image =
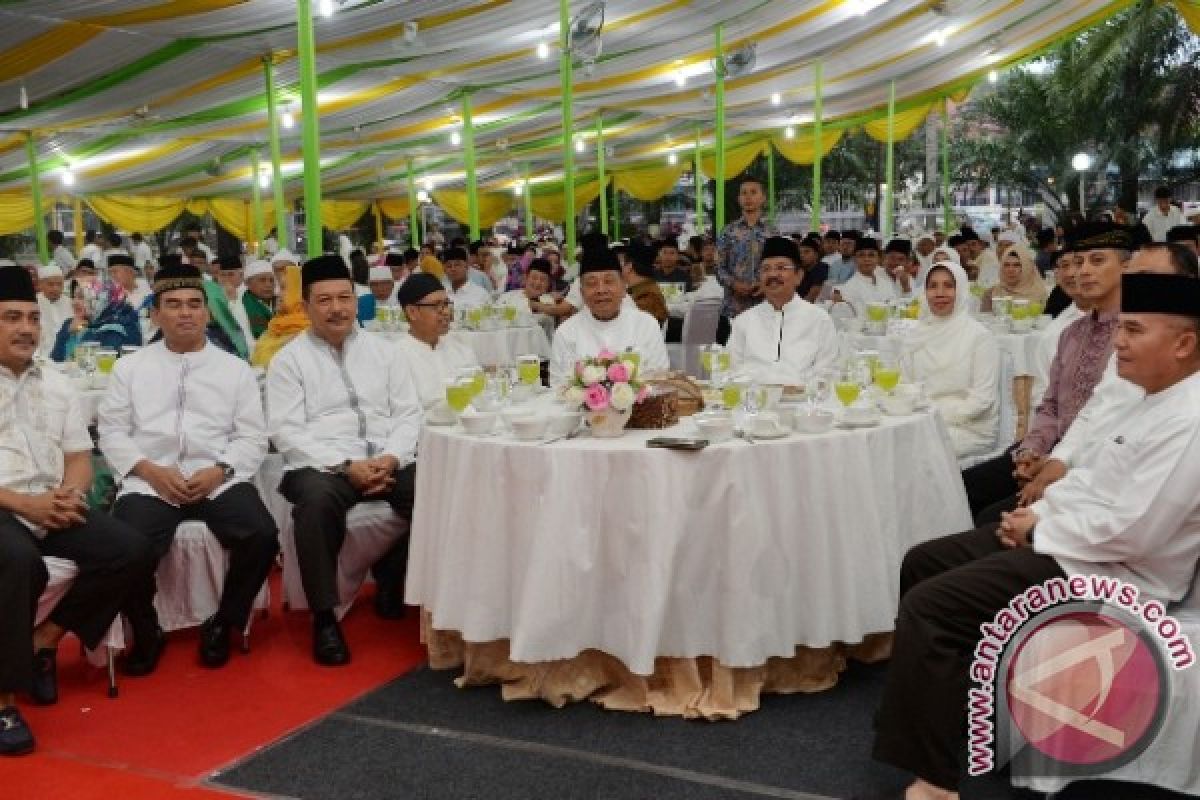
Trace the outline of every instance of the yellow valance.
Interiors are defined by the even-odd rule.
[[[28,193],[17,193],[0,193],[0,235],[18,233],[34,227],[34,217],[32,199]],[[47,213],[53,208],[53,202],[51,198],[43,198],[42,207],[42,212]]]
[[[894,119],[893,141],[901,141],[911,136],[925,120],[936,104],[930,103],[920,105],[905,111],[896,112]],[[878,141],[887,143],[888,137],[888,119],[886,115],[863,125],[865,132],[872,138]]]
[[[731,147],[727,147],[725,157],[725,169],[724,180],[731,180],[739,176],[754,162],[757,157],[766,153],[767,141],[763,139],[756,139],[747,143]],[[705,176],[716,177],[716,165],[715,152],[710,152],[701,156],[701,168]]]
[[[382,214],[390,219],[395,220],[406,219],[410,212],[409,200],[405,197],[395,197],[393,198],[381,198],[376,201],[379,208]]]
[[[538,218],[554,222],[561,222],[565,220],[565,198],[561,182],[546,184],[538,184],[531,194],[530,201],[534,214]],[[587,182],[575,184],[575,208],[578,213],[599,196],[602,184],[596,177]]]
[[[184,199],[167,197],[120,195],[106,195],[104,196],[88,196],[84,198],[88,206],[103,220],[118,229],[129,232],[153,233],[166,227],[176,220],[183,212],[187,204]]]
[[[513,197],[511,193],[501,192],[482,192],[478,194],[479,225],[484,228],[490,227],[509,213],[513,206]],[[443,211],[462,224],[469,224],[470,218],[467,198],[469,194],[464,190],[439,190],[432,193],[432,199]]]
[[[788,139],[781,135],[774,137],[771,142],[777,152],[789,161],[798,165],[810,165],[814,163],[815,147],[815,140],[810,130],[802,134],[798,132],[794,138]],[[837,145],[843,134],[843,130],[823,130],[822,135],[822,158],[826,157]]]
[[[321,219],[323,226],[334,231],[342,230],[352,226],[369,210],[369,203],[365,201],[343,200],[322,200],[320,205]]]
[[[686,167],[681,163],[673,166],[651,167],[618,171],[613,173],[613,184],[616,189],[624,192],[634,198],[646,202],[652,202],[668,194],[675,186]]]

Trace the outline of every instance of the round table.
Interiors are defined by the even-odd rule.
[[[749,443],[737,439],[696,452],[646,448],[650,436],[694,434],[687,420],[668,431],[629,431],[620,439],[579,438],[546,444],[517,442],[506,434],[474,438],[458,428],[426,428],[421,439],[406,600],[421,607],[432,667],[465,666],[464,683],[504,682],[506,698],[540,696],[559,703],[562,684],[569,684],[565,700],[589,696],[612,707],[727,718],[757,707],[759,690],[816,690],[832,686],[844,661],[842,645],[891,631],[896,611],[899,564],[909,546],[972,526],[953,450],[935,413],[884,419],[878,427]],[[691,677],[676,686],[691,699],[654,689],[682,671]],[[490,475],[467,485],[445,476]],[[729,675],[733,696],[722,695],[720,675]],[[712,677],[699,693],[688,682]],[[794,662],[807,659],[820,675]],[[694,665],[709,656],[711,666]]]

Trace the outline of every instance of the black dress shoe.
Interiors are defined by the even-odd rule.
[[[318,664],[326,666],[340,666],[350,663],[350,652],[337,622],[332,621],[323,623],[314,622],[313,639],[313,657]]]
[[[403,618],[406,612],[406,607],[403,601],[403,592],[393,588],[377,587],[374,599],[374,607],[377,617],[388,620],[395,620]]]
[[[51,705],[56,703],[58,699],[58,692],[56,676],[56,650],[51,648],[43,648],[36,651],[33,657],[33,680],[30,693],[35,705]]]
[[[32,752],[35,746],[35,741],[29,726],[22,717],[16,707],[11,706],[0,709],[0,755],[7,756],[22,755]]]
[[[230,654],[230,638],[231,632],[229,624],[219,617],[214,615],[204,622],[201,627],[199,647],[199,657],[202,665],[211,668],[217,668],[222,666],[228,661]]]
[[[157,624],[152,634],[135,638],[134,647],[122,664],[122,673],[128,676],[137,677],[151,674],[156,668],[166,646],[166,637],[164,632]]]

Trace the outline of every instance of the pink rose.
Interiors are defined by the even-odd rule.
[[[586,389],[584,395],[584,403],[591,411],[602,411],[609,407],[609,396],[607,390],[601,385],[593,385]]]
[[[612,360],[615,358],[615,354],[611,350],[604,348],[596,355],[597,359],[602,360]]]
[[[630,380],[629,370],[623,362],[617,362],[612,364],[608,367],[607,374],[609,380],[615,383],[620,382],[626,382]]]
[[[636,402],[641,403],[648,395],[650,390],[648,386],[642,386],[638,393],[636,398]]]

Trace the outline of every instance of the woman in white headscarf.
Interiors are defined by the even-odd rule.
[[[961,265],[947,260],[938,260],[922,277],[924,291],[919,294],[921,309],[920,322],[907,340],[905,350],[906,365],[913,376],[925,385],[926,391],[946,423],[954,449],[960,458],[986,453],[995,448],[999,421],[998,392],[999,355],[993,335],[969,314],[969,289],[967,276]]]

